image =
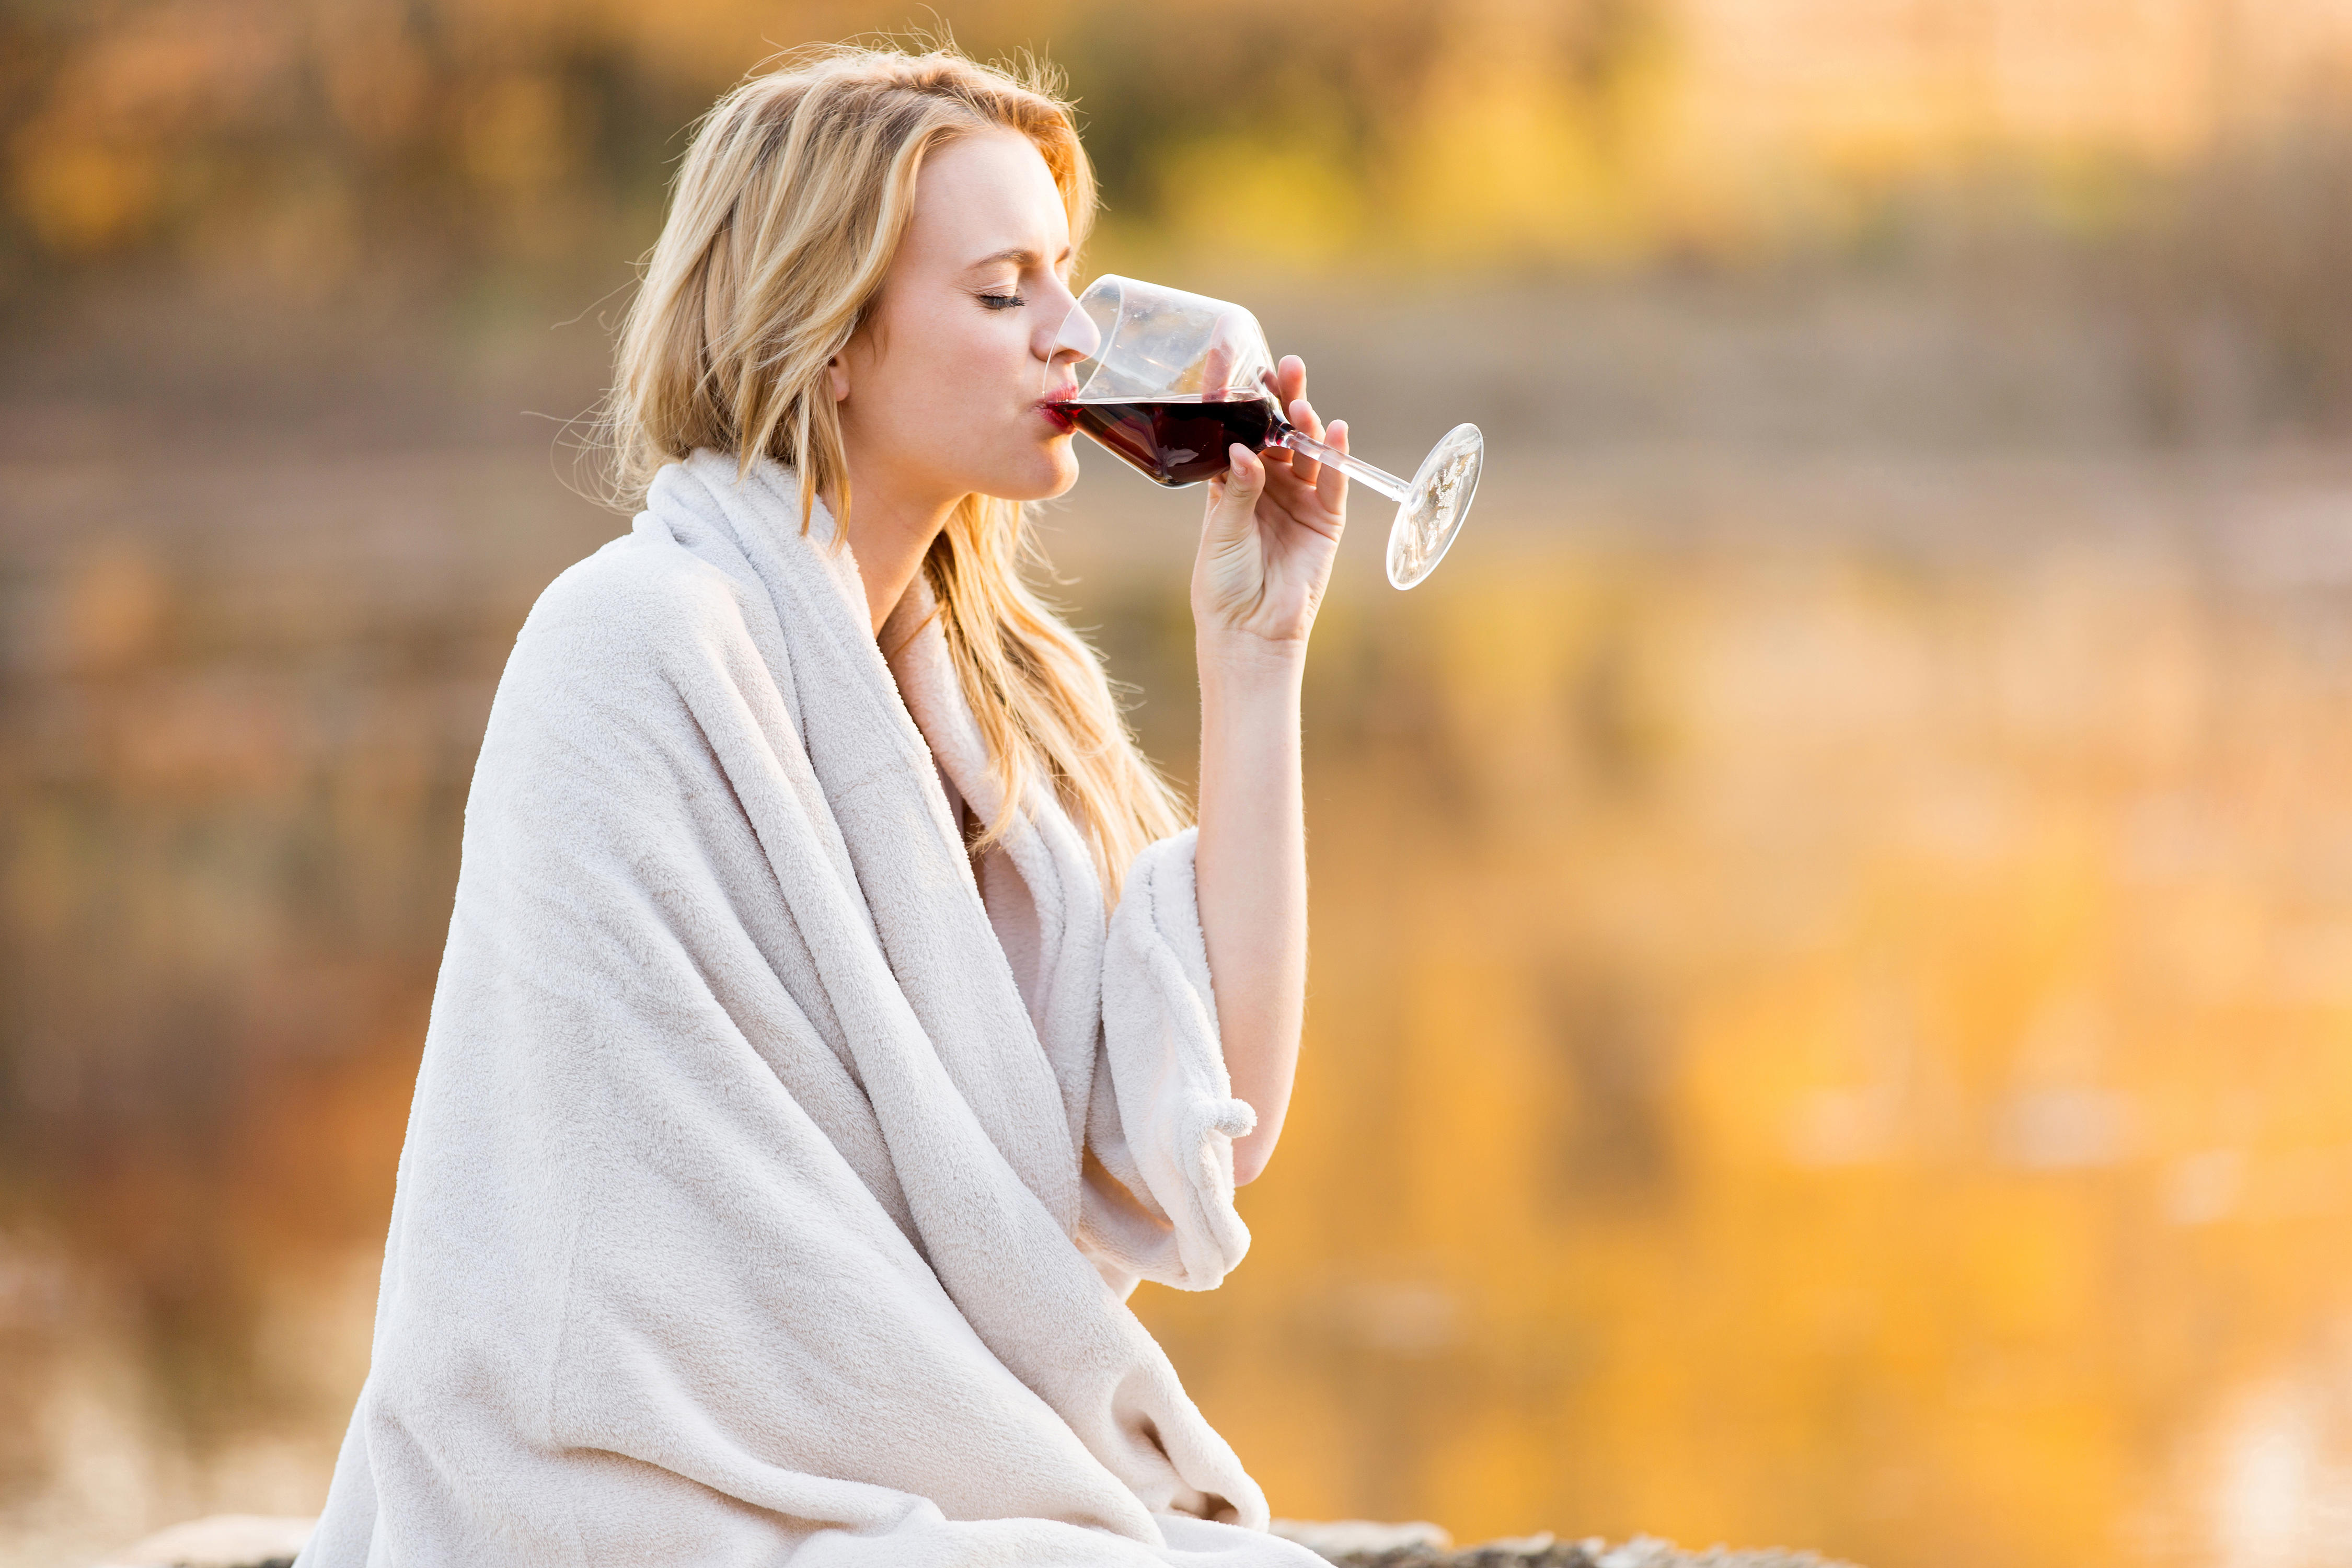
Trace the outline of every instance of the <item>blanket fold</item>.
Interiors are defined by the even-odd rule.
[[[886,664],[851,560],[823,515],[804,538],[790,472],[703,453],[663,471],[632,531],[562,575],[533,608],[499,686],[467,807],[460,881],[400,1171],[369,1373],[305,1566],[420,1563],[1160,1563],[1312,1564],[1312,1555],[1265,1533],[1265,1500],[1122,1300],[1139,1277],[1204,1289],[1239,1262],[1249,1237],[1233,1206],[1231,1138],[1253,1123],[1224,1072],[1185,834],[1145,851],[1108,919],[1081,835],[1043,792],[976,877],[940,779],[990,809],[987,761],[924,603]],[[1026,921],[1019,975],[998,924]]]

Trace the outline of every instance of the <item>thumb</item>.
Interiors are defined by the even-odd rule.
[[[1265,487],[1265,470],[1263,461],[1247,447],[1237,443],[1229,447],[1229,468],[1212,483],[1205,531],[1213,539],[1230,540],[1244,534],[1254,524],[1255,504]]]

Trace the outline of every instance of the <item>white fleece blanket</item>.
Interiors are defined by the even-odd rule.
[[[1140,855],[1109,921],[1080,837],[1050,798],[1034,798],[982,892],[955,830],[940,773],[982,814],[993,806],[979,738],[931,625],[885,666],[849,553],[800,535],[793,476],[703,453],[662,473],[632,531],[562,575],[533,608],[499,686],[467,807],[460,881],[401,1166],[368,1376],[304,1568],[389,1564],[1295,1565],[1319,1560],[1265,1532],[1265,1500],[1123,1300],[1138,1276],[1207,1289],[1238,1262],[1249,1239],[1232,1205],[1231,1142],[1254,1118],[1232,1095],[1217,1039],[1187,834]]]

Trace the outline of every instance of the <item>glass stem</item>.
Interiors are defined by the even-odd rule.
[[[1278,444],[1288,449],[1339,467],[1350,477],[1391,500],[1402,502],[1411,494],[1411,483],[1363,460],[1339,451],[1307,435],[1286,421],[1277,421]]]

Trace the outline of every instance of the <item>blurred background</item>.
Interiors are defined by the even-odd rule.
[[[569,489],[617,315],[692,118],[754,61],[791,43],[942,23],[981,56],[1034,47],[1066,68],[1108,205],[1087,269],[1125,269],[1251,303],[1371,458],[1402,469],[1457,419],[1491,437],[1480,510],[1442,573],[1408,596],[1381,583],[1370,502],[1318,635],[1307,709],[1316,945],[1309,1042],[1283,1156],[1242,1198],[1256,1250],[1218,1293],[1138,1295],[1194,1393],[1290,1517],[1432,1518],[1466,1540],[1537,1531],[1811,1546],[1882,1568],[2327,1568],[2352,1555],[2352,0],[1197,0],[1181,6],[975,0],[932,11],[808,0],[0,0],[0,1564],[65,1564],[203,1511],[315,1511],[361,1377],[392,1178],[453,887],[462,801],[496,677],[527,606],[552,574],[627,525]],[[1194,760],[1185,573],[1198,507],[1088,451],[1082,485],[1043,519],[1066,602],[1130,684],[1146,745],[1178,777]]]

